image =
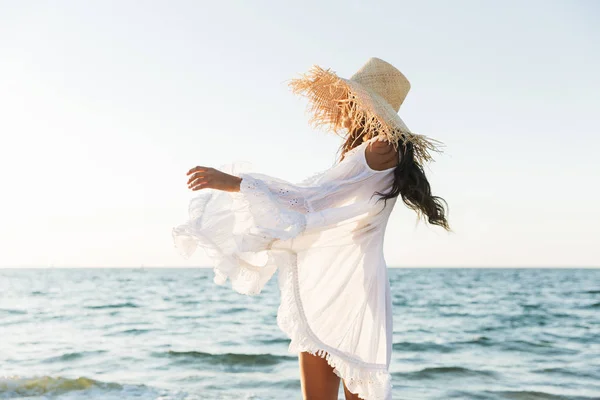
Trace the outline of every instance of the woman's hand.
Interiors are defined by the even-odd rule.
[[[240,189],[240,184],[242,179],[236,176],[228,174],[213,168],[200,166],[196,166],[187,172],[187,176],[190,176],[187,187],[194,191],[206,188],[210,188],[220,190],[231,192],[238,192]]]

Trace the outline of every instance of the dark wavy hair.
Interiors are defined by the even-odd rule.
[[[394,170],[394,181],[389,193],[374,192],[381,197],[377,200],[384,200],[384,206],[387,202],[387,200],[399,196],[408,207],[416,212],[419,219],[424,218],[429,224],[441,226],[448,231],[451,231],[447,218],[449,209],[447,203],[443,198],[432,195],[431,188],[423,168],[414,158],[414,148],[412,143],[408,142],[399,142],[398,148],[401,152],[400,160]],[[356,146],[361,143],[364,135],[362,128],[358,127],[354,131],[349,133],[345,141],[340,148],[341,155],[340,159],[343,159],[345,153]]]

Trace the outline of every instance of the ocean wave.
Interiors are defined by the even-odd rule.
[[[401,351],[424,352],[431,352],[446,353],[454,351],[452,347],[445,345],[429,342],[415,343],[417,342],[398,342],[393,344],[393,351]]]
[[[496,391],[492,390],[474,391],[460,390],[449,390],[444,398],[451,399],[456,399],[463,400],[467,399],[474,400],[598,400],[598,397],[572,396],[560,395],[537,391],[499,390]]]
[[[205,362],[213,365],[217,364],[227,366],[241,366],[245,367],[254,366],[272,366],[287,361],[295,361],[296,357],[286,356],[281,356],[270,354],[254,354],[232,353],[215,354],[197,351],[175,351],[171,350],[163,353],[155,353],[155,356],[172,358],[181,360],[184,362]]]
[[[578,350],[562,347],[556,347],[554,342],[543,340],[537,342],[533,342],[524,340],[508,340],[498,341],[485,336],[480,336],[471,340],[458,342],[453,343],[458,346],[473,345],[496,348],[500,351],[507,351],[526,352],[534,354],[547,355],[570,355],[579,353]]]
[[[158,330],[156,329],[141,329],[131,328],[133,329],[128,329],[120,331],[106,333],[104,336],[119,336],[124,335],[126,336],[131,335],[133,336],[140,335],[151,332],[156,331]]]
[[[89,309],[105,309],[126,308],[139,308],[139,306],[131,302],[127,302],[123,303],[109,304],[103,305],[91,306],[87,306],[84,308]]]
[[[524,313],[526,314],[512,315],[497,315],[496,320],[504,326],[512,328],[517,328],[534,327],[545,326],[554,319],[552,315],[545,314],[531,313]]]
[[[495,345],[494,341],[490,338],[486,336],[478,336],[470,340],[458,342],[455,342],[455,344],[460,345],[479,345],[487,347]]]
[[[61,362],[72,361],[83,358],[87,356],[98,354],[106,353],[106,350],[96,350],[98,351],[93,351],[75,352],[67,353],[57,356],[48,358],[42,361],[48,363]]]
[[[235,307],[231,308],[227,308],[221,311],[222,314],[231,314],[243,312],[249,310],[245,307]]]
[[[535,309],[533,310],[542,309],[543,307],[543,305],[539,304],[520,304],[522,308],[527,309]]]
[[[595,374],[589,371],[574,370],[565,368],[555,367],[550,368],[546,368],[536,369],[531,372],[537,373],[544,374],[553,374],[567,376],[575,378],[585,378],[600,379],[600,374]]]
[[[0,313],[8,314],[13,315],[24,315],[28,313],[27,310],[9,309],[0,309]]]
[[[73,378],[45,376],[27,377],[19,377],[0,377],[0,399],[20,399],[25,398],[48,399],[55,398],[75,400],[109,400],[142,399],[183,400],[198,400],[205,398],[179,390],[171,390],[158,388],[142,384],[123,384],[112,382],[104,382],[84,377]]]
[[[500,342],[499,345],[504,350],[511,351],[526,352],[543,355],[570,355],[579,353],[580,351],[562,347],[555,347],[553,343],[548,341],[532,342],[521,340],[516,340],[512,341]]]
[[[268,345],[285,344],[289,344],[290,340],[290,339],[283,337],[270,338],[266,338],[261,336],[261,337],[254,338],[250,338],[248,342],[255,343]]]
[[[88,390],[94,388],[98,388],[106,390],[120,390],[124,387],[118,383],[102,382],[83,377],[72,379],[60,377],[43,376],[39,377],[34,377],[26,378],[18,377],[0,378],[0,394],[3,399],[27,396],[58,395],[73,391]]]
[[[448,367],[429,367],[421,370],[410,372],[397,372],[392,374],[393,377],[404,379],[437,379],[439,378],[446,379],[450,377],[458,378],[477,377],[489,377],[493,378],[498,377],[496,373],[491,371],[477,370],[455,366],[450,366]]]
[[[450,342],[446,344],[442,344],[430,342],[397,342],[393,344],[393,350],[396,351],[432,352],[443,353],[448,353],[459,350],[463,347],[468,346],[473,346],[492,347],[501,346],[504,342],[497,342],[486,336],[477,336],[470,340]]]
[[[600,308],[600,302],[597,302],[595,303],[583,306],[580,308],[587,309],[591,309]]]
[[[552,394],[544,392],[534,391],[486,391],[483,393],[487,393],[498,399],[523,400],[597,400],[597,397],[573,396],[567,396]]]
[[[185,300],[181,301],[177,301],[177,304],[186,305],[196,305],[201,303],[201,301],[197,300]]]
[[[189,315],[167,315],[168,320],[169,319],[180,320],[197,319],[199,315],[195,314],[191,314]]]

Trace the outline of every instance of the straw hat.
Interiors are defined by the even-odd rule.
[[[294,93],[306,96],[309,100],[309,110],[313,115],[310,121],[316,126],[325,126],[337,133],[346,128],[345,122],[350,122],[351,128],[362,127],[366,138],[378,136],[393,144],[397,151],[399,143],[411,142],[414,146],[415,159],[421,163],[433,161],[430,151],[441,152],[442,142],[411,132],[397,113],[411,87],[410,82],[397,68],[378,58],[371,58],[349,79],[338,77],[331,69],[326,70],[316,65],[311,68],[309,72],[296,79],[292,79],[289,84]]]

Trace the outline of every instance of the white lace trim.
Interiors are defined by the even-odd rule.
[[[259,230],[263,231],[276,239],[286,240],[294,237],[303,232],[306,226],[306,219],[303,213],[277,206],[277,203],[263,182],[245,174],[239,174],[242,179],[240,186],[240,191],[244,196],[248,204],[249,209]],[[307,209],[303,199],[292,198],[289,204],[291,208]],[[302,205],[297,203],[302,201]]]

